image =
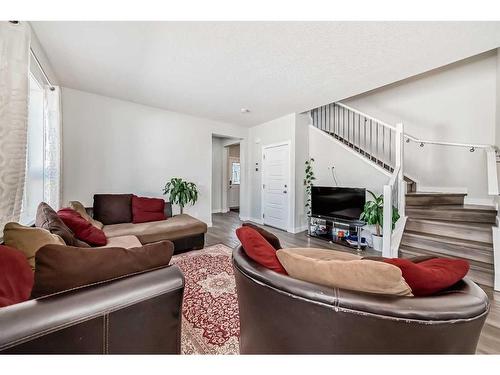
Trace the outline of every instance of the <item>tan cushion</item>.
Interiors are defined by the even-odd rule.
[[[129,249],[131,248],[143,246],[139,240],[136,236],[130,235],[126,235],[128,236],[121,236],[109,238],[107,240],[107,244],[104,246],[97,247],[100,248],[108,248],[113,247]]]
[[[81,215],[82,217],[83,218],[89,222],[95,227],[101,230],[103,228],[103,224],[99,221],[92,218],[87,212],[83,204],[78,201],[70,201],[69,203],[69,207],[71,208]]]
[[[201,234],[207,232],[207,224],[186,214],[180,214],[166,220],[135,224],[131,223],[125,223],[109,225],[104,225],[103,230],[108,239],[115,237],[127,235],[136,235],[142,244],[166,240],[174,240],[180,238]]]
[[[411,296],[411,289],[405,281],[399,268],[390,264],[368,260],[362,260],[357,256],[353,254],[335,252],[327,249],[302,249],[284,249],[276,251],[277,257],[289,275],[294,278],[330,287],[371,293],[407,296]]]
[[[28,227],[22,225],[14,222],[10,222],[5,225],[3,234],[3,238],[5,245],[15,248],[23,252],[33,270],[35,269],[35,255],[38,250],[45,245],[52,244],[65,245],[65,243],[61,237],[55,234],[51,234],[48,230],[42,228]]]
[[[362,259],[362,257],[358,255],[352,253],[327,249],[313,248],[289,248],[286,250],[290,250],[297,254],[310,257],[319,260],[345,260],[343,261],[351,260],[355,260]]]

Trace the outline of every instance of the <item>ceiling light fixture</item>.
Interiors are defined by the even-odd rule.
[[[250,110],[246,108],[241,108],[241,113],[246,114],[246,113],[250,113]]]

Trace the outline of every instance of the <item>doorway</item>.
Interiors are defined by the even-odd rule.
[[[287,230],[289,226],[290,204],[290,142],[264,146],[262,158],[263,162],[262,175],[262,208],[263,224],[271,226],[280,229]]]
[[[240,152],[240,143],[232,145],[227,146],[228,161],[227,166],[228,185],[227,194],[227,202],[229,210],[239,212],[240,202],[240,193],[241,175]]]
[[[217,135],[212,135],[212,213],[227,213],[231,211],[239,213],[240,209],[241,195],[242,172],[240,154],[240,145],[241,139],[221,136]]]

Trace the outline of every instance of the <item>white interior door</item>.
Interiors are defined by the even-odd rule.
[[[228,195],[228,204],[229,208],[239,208],[240,194],[240,159],[236,157],[228,157],[228,174],[229,178]]]
[[[280,229],[287,230],[289,219],[289,162],[289,144],[281,144],[274,146],[265,146],[263,149],[263,189],[262,200],[263,218],[264,224],[272,226]]]

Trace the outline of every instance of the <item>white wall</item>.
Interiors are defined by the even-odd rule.
[[[223,150],[222,139],[217,137],[213,137],[212,140],[212,207],[212,212],[221,212],[222,208],[222,195],[223,155]]]
[[[295,119],[295,114],[290,114],[262,124],[249,129],[248,142],[249,162],[248,166],[250,186],[250,209],[248,219],[258,222],[262,221],[261,199],[262,185],[262,148],[267,145],[289,141],[292,142]],[[290,151],[295,147],[291,144]],[[290,170],[294,170],[293,164]]]
[[[262,222],[261,196],[262,190],[262,148],[268,145],[285,142],[290,142],[290,185],[288,191],[291,200],[290,209],[290,216],[288,226],[288,232],[298,232],[306,229],[307,220],[304,207],[305,201],[305,195],[303,183],[304,175],[304,163],[308,156],[308,127],[310,123],[310,118],[308,114],[297,114],[293,113],[254,127],[250,128],[248,141],[249,159],[248,169],[250,185],[250,215],[247,219],[258,222]]]
[[[405,132],[422,139],[468,143],[494,144],[495,140],[495,121],[497,101],[497,53],[493,51],[433,71],[344,101],[348,105],[391,124],[403,121],[405,128]],[[479,203],[488,201],[487,190],[486,161],[484,153],[479,151],[472,153],[465,149],[447,148],[440,146],[426,145],[423,149],[415,143],[405,144],[405,172],[417,179],[417,189],[424,190],[467,191],[470,201]]]
[[[359,155],[346,146],[331,137],[317,128],[309,126],[309,151],[310,157],[314,158],[313,169],[316,178],[315,185],[320,186],[337,186],[346,187],[365,188],[372,191],[376,194],[382,194],[383,190],[383,185],[389,181],[390,176],[388,172],[364,159],[363,156]],[[332,167],[333,165],[337,184],[335,181],[332,174]]]
[[[63,113],[63,202],[70,200],[79,200],[91,206],[93,193],[131,193],[154,197],[162,197],[161,191],[165,183],[172,177],[180,177],[195,182],[198,186],[200,195],[199,200],[193,207],[187,207],[186,212],[210,224],[211,220],[212,150],[212,133],[231,137],[246,138],[249,129],[224,123],[194,117],[75,90],[64,88],[62,97]],[[247,207],[241,207],[244,213]],[[246,147],[243,139],[242,148]],[[243,182],[247,175],[242,175]]]

